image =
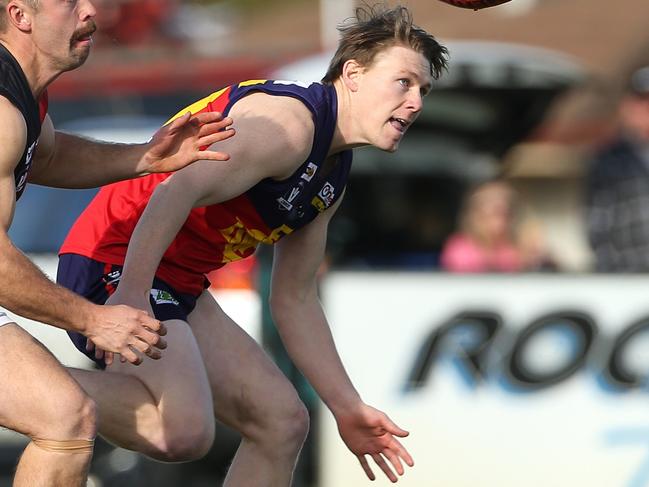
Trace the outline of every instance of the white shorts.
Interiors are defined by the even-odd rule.
[[[15,320],[11,318],[6,314],[4,312],[0,311],[0,327],[7,324],[11,323],[15,323]]]

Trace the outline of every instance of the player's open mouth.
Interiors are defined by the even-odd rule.
[[[395,129],[401,133],[405,133],[405,132],[410,124],[409,122],[404,119],[400,118],[393,117],[391,118],[390,119],[390,123]]]

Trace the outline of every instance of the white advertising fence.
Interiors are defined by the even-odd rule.
[[[614,276],[508,275],[457,276],[440,274],[332,273],[323,284],[322,296],[340,353],[350,375],[366,402],[386,412],[397,424],[411,432],[403,441],[416,463],[398,482],[403,487],[581,487],[649,487],[649,309],[649,277]],[[320,487],[360,486],[368,482],[355,457],[344,447],[330,413],[323,406],[320,421]],[[372,485],[391,485],[387,479],[380,478]]]

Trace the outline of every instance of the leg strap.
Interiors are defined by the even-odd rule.
[[[35,438],[31,439],[35,445],[46,451],[58,453],[79,454],[93,453],[94,439],[88,439],[66,440],[61,441],[57,440],[50,440]]]

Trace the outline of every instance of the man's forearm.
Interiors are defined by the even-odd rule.
[[[314,298],[304,302],[294,301],[290,303],[286,301],[281,305],[276,305],[273,314],[283,343],[289,355],[295,364],[306,377],[330,410],[335,414],[360,403],[360,398],[349,377],[345,370],[336,348],[330,329],[318,300]]]
[[[36,170],[30,181],[35,183],[54,187],[67,188],[92,188],[143,175],[144,171],[139,164],[146,150],[146,144],[122,144],[97,141],[57,131],[56,135],[57,141],[50,165],[44,170]]]
[[[153,193],[130,238],[120,283],[120,289],[131,291],[148,293],[156,271],[165,252],[186,220],[192,208],[194,200],[182,186],[169,184],[172,178],[158,185]]]
[[[90,310],[93,304],[68,290],[54,283],[37,267],[9,241],[5,234],[0,239],[0,293],[0,305],[10,311],[27,318],[49,324],[66,330],[77,331],[82,333],[86,331],[86,325],[89,321]]]

